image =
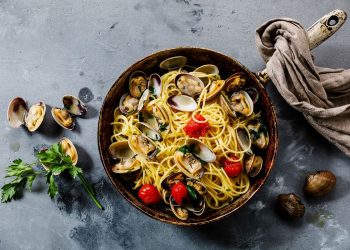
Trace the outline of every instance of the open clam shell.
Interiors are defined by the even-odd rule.
[[[204,169],[201,162],[192,154],[191,153],[187,153],[185,154],[179,151],[176,151],[174,155],[174,159],[175,163],[180,170],[182,172],[187,176],[191,178],[200,178],[202,177],[204,173]]]
[[[133,135],[129,136],[128,142],[129,146],[133,152],[134,151],[137,154],[142,156],[142,157],[151,159],[155,157],[158,152],[158,150],[154,142],[144,135],[140,134],[142,135]]]
[[[187,95],[193,97],[197,96],[201,93],[205,86],[202,80],[195,76],[191,74],[187,73],[181,73],[176,75],[175,80],[176,85],[184,95]]]
[[[156,75],[155,73],[150,75],[148,83],[148,88],[150,92],[150,94],[158,98],[161,96],[162,90],[162,83],[161,78],[157,73]]]
[[[142,133],[144,135],[150,139],[156,141],[161,141],[163,139],[161,134],[156,130],[146,123],[141,122],[137,122],[139,123],[136,123],[136,126]]]
[[[177,218],[181,220],[187,220],[189,213],[187,209],[180,205],[176,204],[176,203],[172,197],[171,195],[170,198],[170,207],[172,211]]]
[[[221,93],[219,97],[219,102],[222,107],[226,113],[230,116],[234,118],[238,117],[237,116],[236,112],[234,111],[233,110],[230,103],[229,99],[224,95],[226,94]]]
[[[143,109],[138,114],[138,120],[141,122],[147,123],[150,127],[158,131],[159,125],[157,118],[149,112],[147,110]]]
[[[136,98],[140,98],[142,94],[147,88],[147,78],[145,73],[141,71],[134,71],[131,75],[129,79],[129,91],[132,96]]]
[[[134,113],[137,109],[139,104],[139,100],[136,98],[132,96],[127,93],[126,93],[120,98],[119,107],[120,110],[123,114],[128,115]]]
[[[185,175],[181,172],[176,172],[171,174],[161,182],[161,186],[166,190],[170,190],[172,186],[178,182],[183,182],[185,179]]]
[[[57,123],[62,127],[69,130],[73,130],[75,126],[75,122],[74,119],[66,109],[59,108],[57,107],[53,107],[51,110],[51,112],[52,116]]]
[[[187,58],[183,56],[174,56],[176,57],[172,57],[168,58],[160,63],[160,65],[159,65],[161,69],[172,70],[181,68],[185,66],[187,62]]]
[[[10,101],[8,108],[7,114],[7,118],[10,126],[14,128],[17,128],[24,124],[25,117],[28,111],[27,105],[25,101],[20,97],[17,97]]]
[[[215,80],[217,81],[213,81],[210,85],[207,93],[206,100],[211,100],[219,94],[225,86],[225,81],[223,80]]]
[[[252,144],[259,148],[260,149],[264,149],[268,146],[269,142],[269,134],[265,125],[259,120],[255,120],[255,121],[249,124],[248,125],[247,127],[250,133],[251,141],[252,139]]]
[[[65,95],[62,99],[63,104],[65,108],[70,113],[73,115],[78,116],[83,116],[86,114],[87,110],[85,103],[84,103],[77,97],[70,95]]]
[[[108,149],[109,154],[114,160],[121,159],[126,159],[134,157],[136,154],[134,151],[133,152],[129,146],[128,141],[119,141],[111,144]]]
[[[251,98],[254,105],[258,100],[259,98],[259,93],[257,89],[254,87],[247,87],[249,88],[245,88],[244,91],[248,93],[248,94]]]
[[[252,154],[251,145],[251,141],[247,132],[245,129],[238,128],[236,132],[237,134],[237,140],[239,145],[242,150],[249,154]]]
[[[231,105],[229,106],[237,113],[239,113],[244,116],[250,116],[253,112],[254,108],[254,104],[251,98],[248,93],[242,90],[241,91],[233,93],[230,98]]]
[[[46,110],[46,106],[43,102],[39,102],[39,103],[32,105],[29,110],[25,117],[25,125],[30,132],[34,132],[35,131],[39,128],[43,121],[45,116]]]
[[[143,93],[141,97],[140,98],[137,109],[139,111],[141,111],[148,102],[149,101],[149,97],[150,93],[149,89],[146,89]]]
[[[175,96],[170,96],[167,101],[168,104],[174,109],[179,111],[190,112],[195,111],[197,108],[197,104],[195,100],[191,97],[186,95],[173,95]]]
[[[193,71],[196,72],[200,72],[204,73],[208,75],[217,75],[219,74],[219,70],[217,66],[212,64],[205,64],[207,65],[203,65],[198,67]]]
[[[236,73],[228,77],[225,82],[226,89],[225,90],[230,93],[232,92],[236,92],[243,89],[245,85],[246,81],[245,76],[244,78],[244,73],[240,72],[238,73]]]
[[[251,154],[246,160],[244,164],[246,173],[249,175],[247,176],[253,177],[257,176],[260,172],[262,168],[263,164],[263,160],[262,157],[254,154]]]
[[[194,155],[200,159],[205,162],[213,162],[216,160],[216,156],[214,152],[208,148],[205,144],[198,140],[190,138],[186,140],[186,145],[192,148],[193,152]]]
[[[78,161],[78,153],[75,146],[74,145],[71,140],[65,137],[63,137],[59,142],[60,145],[64,154],[68,155],[71,158],[73,165],[76,165]]]
[[[141,166],[141,162],[134,158],[128,158],[126,159],[121,159],[119,162],[112,166],[112,172],[119,174],[123,174],[130,173],[140,170]]]

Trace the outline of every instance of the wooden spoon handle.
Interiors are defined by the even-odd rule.
[[[344,10],[336,9],[327,14],[314,23],[312,26],[307,29],[308,39],[309,37],[309,44],[311,50],[315,48],[326,40],[330,37],[345,23],[347,16],[346,12]],[[266,69],[265,69],[257,73],[257,75],[263,85],[266,86],[270,80]]]

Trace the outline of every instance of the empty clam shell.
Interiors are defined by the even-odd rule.
[[[203,161],[208,162],[213,162],[216,160],[216,156],[214,152],[208,148],[205,144],[198,140],[194,139],[187,139],[186,141],[186,145],[190,147],[194,147],[192,149],[194,155]]]
[[[162,88],[162,83],[161,78],[157,73],[156,75],[155,73],[150,75],[148,83],[148,88],[150,92],[150,94],[158,98],[161,96]]]
[[[134,158],[126,158],[128,159],[123,159],[119,162],[116,164],[112,166],[112,172],[119,174],[124,174],[133,172],[138,171],[141,167],[141,162]]]
[[[205,87],[204,84],[201,79],[191,74],[185,73],[181,73],[177,75],[176,74],[175,81],[176,85],[180,90],[183,94],[194,97],[199,95]]]
[[[30,132],[33,132],[39,128],[39,127],[42,123],[44,119],[46,111],[46,105],[42,102],[32,105],[25,117],[25,124],[27,128]]]
[[[305,180],[304,191],[308,195],[317,197],[322,196],[328,193],[335,187],[336,183],[336,179],[335,175],[331,172],[327,170],[322,170],[324,171],[319,171],[309,174]]]
[[[288,193],[290,194],[281,194],[277,197],[278,207],[280,211],[280,212],[289,217],[293,217],[296,218],[301,217],[304,215],[305,211],[305,207],[301,200],[298,196],[293,193]]]
[[[24,124],[25,117],[28,111],[27,110],[27,105],[25,101],[20,97],[17,97],[10,101],[8,108],[7,115],[8,121],[10,126],[14,128],[17,128]]]
[[[119,141],[111,144],[108,149],[109,154],[112,158],[113,159],[126,159],[131,158],[135,156],[135,152],[133,152],[129,146],[128,141]]]
[[[197,108],[197,104],[195,100],[192,97],[184,95],[173,95],[175,96],[170,96],[167,101],[170,106],[174,109],[179,111],[190,112],[195,111]]]
[[[181,68],[185,66],[187,62],[187,58],[183,56],[174,56],[176,57],[171,57],[165,60],[160,63],[160,68],[163,69],[172,70]]]
[[[251,142],[248,135],[246,130],[244,129],[238,128],[236,134],[237,132],[237,139],[238,143],[243,151],[250,151],[251,143]]]
[[[151,126],[146,123],[140,122],[138,122],[137,124],[136,122],[136,126],[142,133],[144,135],[152,140],[157,141],[161,141],[163,139],[161,134],[156,130],[151,127]]]
[[[51,110],[51,112],[52,116],[57,123],[62,127],[70,130],[74,129],[75,125],[75,123],[74,119],[66,109],[56,108],[58,107],[53,107]]]
[[[251,98],[254,105],[258,100],[259,98],[259,93],[256,88],[252,87],[249,87],[244,89],[248,94]]]
[[[147,104],[149,100],[149,96],[150,92],[149,89],[146,89],[143,93],[141,97],[140,98],[137,109],[139,111],[141,111],[146,104]]]
[[[219,74],[219,70],[217,66],[212,64],[205,64],[207,65],[203,65],[198,67],[193,71],[196,72],[200,72],[210,75],[217,75]]]
[[[137,109],[139,104],[139,100],[136,98],[132,96],[127,93],[126,93],[120,98],[119,107],[120,111],[124,114],[128,115],[134,113]]]
[[[132,73],[129,79],[129,90],[131,95],[136,98],[140,98],[142,94],[147,88],[147,78],[144,72],[140,71],[136,71]]]
[[[65,95],[62,99],[63,104],[67,111],[73,115],[78,116],[82,116],[86,114],[87,110],[87,108],[85,104],[77,97],[70,95]]]

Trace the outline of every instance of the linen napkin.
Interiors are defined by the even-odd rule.
[[[306,119],[318,132],[350,157],[350,70],[323,68],[315,66],[311,55],[307,33],[301,25],[295,20],[288,18],[281,18],[268,21],[256,30],[256,44],[261,55],[267,64],[267,71],[270,78],[283,98],[294,108],[303,113]]]

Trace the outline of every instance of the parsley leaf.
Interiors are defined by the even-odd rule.
[[[190,197],[193,201],[197,200],[197,196],[195,188],[192,186],[188,185],[186,186]]]
[[[168,125],[166,123],[164,124],[160,124],[159,127],[159,131],[163,132],[164,131],[167,129]]]
[[[178,150],[183,153],[185,154],[189,153],[193,153],[195,148],[195,144],[190,144],[192,145],[185,145],[179,148]]]
[[[2,192],[1,193],[1,202],[8,202],[15,198],[16,196],[21,194],[26,187],[30,192],[33,183],[36,177],[41,172],[34,171],[32,167],[33,164],[29,164],[23,163],[22,159],[17,159],[6,169],[7,173],[5,177],[6,178],[16,177],[13,180],[6,184],[1,188]]]

